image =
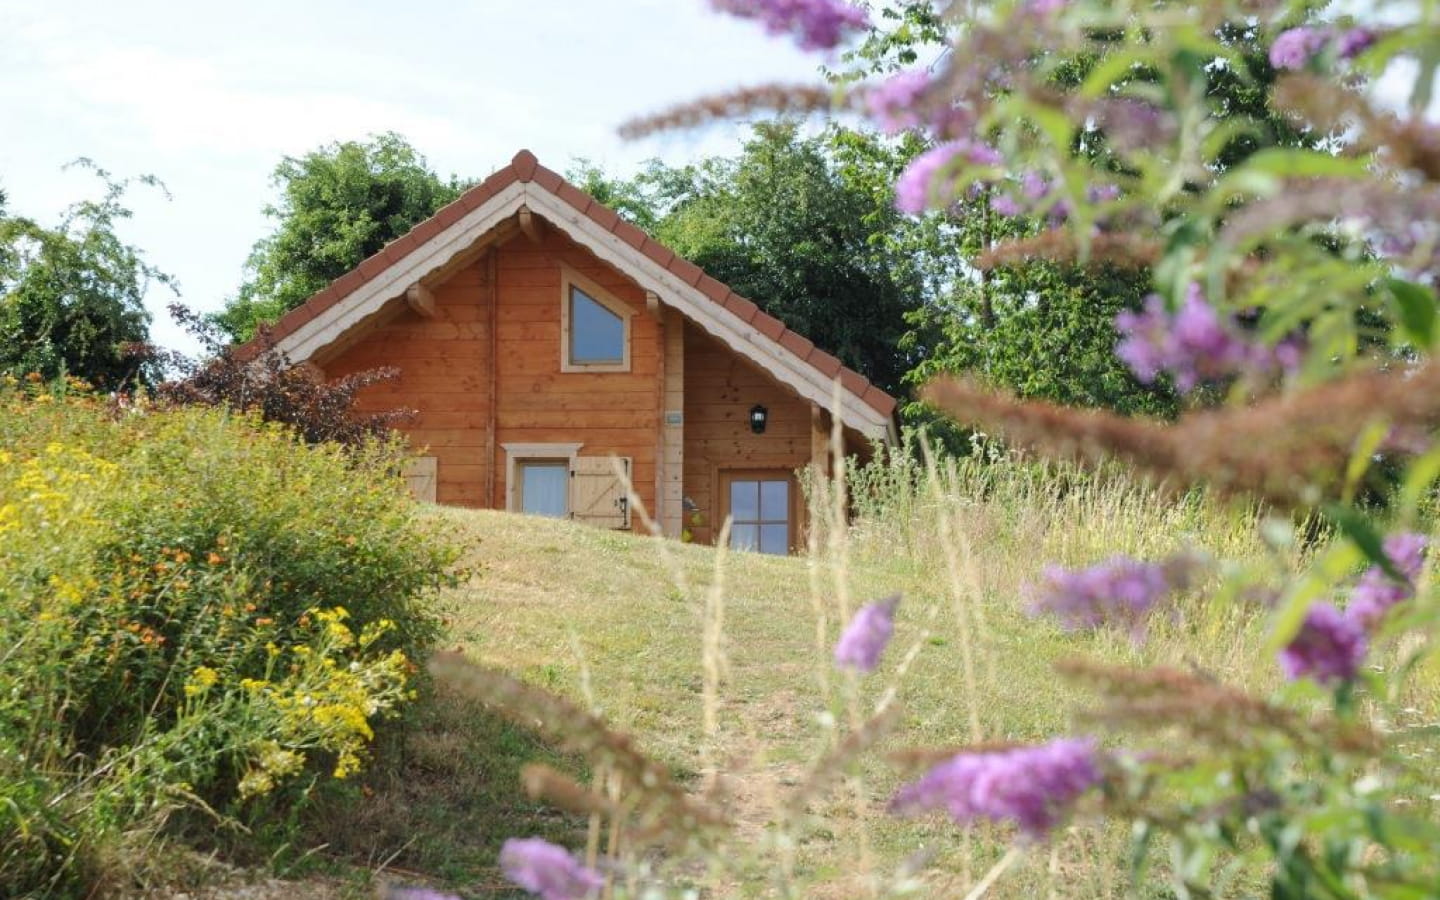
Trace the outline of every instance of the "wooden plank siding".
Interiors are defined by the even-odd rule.
[[[797,470],[811,460],[811,404],[698,329],[687,324],[684,345],[684,444],[683,455],[685,494],[696,508],[686,516],[686,525],[695,543],[713,543],[724,518],[723,502],[718,495],[718,482],[724,470]],[[764,434],[753,434],[749,424],[749,410],[758,403],[768,409],[768,423]]]
[[[376,410],[405,406],[419,410],[418,418],[406,428],[413,445],[438,459],[437,501],[441,504],[503,507],[508,494],[504,443],[583,443],[580,457],[629,456],[635,490],[648,509],[656,509],[663,332],[655,318],[646,314],[646,297],[638,285],[552,229],[545,229],[541,242],[513,238],[496,247],[493,263],[485,256],[433,287],[436,316],[427,319],[406,308],[324,366],[331,378],[378,366],[396,366],[402,373],[396,382],[367,389],[358,400],[361,409]],[[630,308],[630,372],[561,372],[562,265],[577,271]],[[493,285],[487,284],[487,273],[493,271]]]

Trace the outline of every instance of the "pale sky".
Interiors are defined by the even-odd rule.
[[[9,211],[51,224],[69,202],[99,193],[93,175],[60,169],[75,157],[88,156],[118,177],[152,174],[166,182],[173,199],[136,184],[126,199],[136,215],[121,234],[144,250],[150,263],[178,278],[183,302],[201,310],[217,310],[241,282],[244,257],[272,225],[260,211],[275,195],[268,176],[283,156],[302,154],[323,144],[393,129],[406,137],[442,176],[484,177],[527,146],[549,167],[562,171],[584,156],[621,175],[653,155],[677,165],[709,153],[733,151],[746,131],[740,124],[626,144],[614,132],[626,117],[745,82],[815,81],[818,60],[751,26],[710,13],[705,0],[418,0],[404,3],[363,0],[251,0],[223,5],[200,0],[0,0],[0,186],[9,196]],[[152,335],[161,345],[191,348],[164,312],[169,292],[151,290]]]

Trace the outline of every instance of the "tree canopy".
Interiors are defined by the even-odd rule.
[[[150,317],[142,302],[151,283],[173,288],[172,279],[146,262],[141,251],[116,235],[117,224],[133,214],[122,202],[130,180],[118,180],[86,159],[77,164],[92,170],[105,184],[101,199],[78,202],[69,207],[55,227],[47,227],[32,219],[8,214],[0,193],[0,371],[15,375],[37,373],[49,380],[64,375],[77,376],[102,387],[116,387],[137,379],[148,380],[155,375],[140,348],[147,342]],[[147,176],[136,180],[164,190],[155,178]]]
[[[333,142],[300,157],[285,157],[273,172],[272,182],[279,192],[279,201],[266,206],[263,213],[277,223],[274,232],[256,243],[247,262],[247,275],[238,292],[215,320],[234,340],[249,340],[260,324],[274,321],[457,197],[469,185],[454,176],[443,181],[402,136],[389,131],[364,141]]]

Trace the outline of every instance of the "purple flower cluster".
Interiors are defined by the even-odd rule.
[[[1348,618],[1367,631],[1373,630],[1389,610],[1398,604],[1414,596],[1415,584],[1422,568],[1427,539],[1421,534],[1406,532],[1389,536],[1383,543],[1384,553],[1405,580],[1396,580],[1379,566],[1372,566],[1364,572],[1352,593],[1346,612]]]
[[[842,634],[835,648],[835,661],[838,666],[851,668],[868,673],[875,668],[894,631],[894,614],[900,598],[898,594],[884,600],[869,604],[857,612]]]
[[[499,860],[506,877],[522,888],[546,900],[584,900],[597,894],[604,886],[604,879],[599,873],[583,865],[569,852],[563,848],[538,838],[507,840],[502,847]]]
[[[1367,651],[1366,634],[1360,625],[1329,604],[1315,604],[1309,611],[1298,633],[1279,654],[1280,665],[1289,679],[1310,678],[1322,684],[1353,679],[1358,672]]]
[[[1290,679],[1309,678],[1321,683],[1350,680],[1357,674],[1367,651],[1368,637],[1392,608],[1414,596],[1416,582],[1423,566],[1427,538],[1419,533],[1403,532],[1386,537],[1382,550],[1403,579],[1397,580],[1379,566],[1372,566],[1363,573],[1352,592],[1350,602],[1343,614],[1330,604],[1318,604],[1312,607],[1295,638],[1280,652],[1279,662]]]
[[[1232,321],[1223,321],[1218,313],[1205,299],[1198,285],[1192,283],[1179,310],[1172,314],[1158,295],[1148,296],[1143,312],[1122,311],[1116,318],[1116,328],[1122,334],[1115,351],[1143,383],[1152,383],[1161,372],[1170,372],[1180,392],[1188,392],[1201,383],[1243,374],[1261,374],[1294,367],[1300,360],[1300,348],[1293,342],[1285,342],[1273,349],[1246,339]]]
[[[1141,629],[1144,619],[1166,595],[1187,585],[1196,560],[1188,555],[1176,556],[1163,563],[1146,563],[1119,554],[1101,563],[1084,569],[1068,570],[1058,566],[1046,566],[1041,584],[1030,586],[1032,613],[1055,615],[1067,629],[1086,629],[1108,624],[1124,624],[1137,633]]]
[[[794,34],[802,49],[811,50],[832,49],[840,43],[847,31],[867,28],[870,20],[864,11],[840,0],[710,0],[713,8],[741,18],[755,19],[763,23],[770,34]]]
[[[872,120],[887,134],[894,134],[913,129],[927,129],[935,134],[945,136],[961,134],[969,131],[974,122],[973,114],[962,107],[949,104],[933,109],[926,109],[925,96],[932,85],[930,74],[921,70],[912,70],[899,73],[880,83],[869,88],[864,95],[867,110]]]
[[[993,752],[961,753],[934,767],[917,781],[900,789],[892,801],[891,809],[901,815],[943,809],[960,825],[982,819],[1015,822],[1028,836],[1039,839],[1066,816],[1078,798],[1102,780],[1095,743],[1088,739],[1061,739],[1045,745]]]
[[[1026,172],[1017,185],[1018,191],[1007,191],[996,194],[991,201],[991,208],[999,214],[1012,217],[1035,213],[1043,209],[1051,225],[1058,226],[1069,218],[1072,210],[1070,203],[1064,198],[1054,199],[1055,183],[1047,177],[1035,172]],[[1098,184],[1087,187],[1085,194],[1087,202],[1094,204],[1110,201],[1120,197],[1120,188],[1113,184]]]
[[[1341,59],[1351,59],[1361,53],[1376,41],[1376,33],[1369,29],[1360,27],[1338,31],[1328,27],[1305,26],[1290,29],[1280,34],[1271,45],[1269,59],[1273,68],[1285,70],[1301,70],[1333,44],[1337,56]]]
[[[1002,158],[996,150],[984,144],[962,139],[941,144],[914,158],[896,182],[896,207],[904,213],[918,214],[929,208],[945,208],[952,204],[959,195],[955,179],[958,168],[964,165],[995,166],[1002,162]]]

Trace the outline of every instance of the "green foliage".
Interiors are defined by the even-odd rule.
[[[412,695],[414,665],[439,634],[430,598],[452,557],[439,537],[421,525],[394,472],[397,448],[376,444],[362,452],[304,444],[284,428],[210,409],[190,408],[168,412],[116,406],[39,383],[17,386],[0,387],[0,603],[0,684],[0,783],[9,801],[0,805],[0,881],[9,889],[65,895],[91,890],[105,878],[137,875],[104,871],[118,840],[137,831],[156,838],[180,810],[260,827],[301,807],[315,782],[346,777],[360,766],[378,720],[394,714]]]
[[[273,171],[272,182],[281,195],[278,203],[267,206],[263,212],[277,223],[276,231],[256,244],[247,263],[248,277],[215,320],[238,342],[252,338],[260,324],[274,321],[457,197],[469,185],[454,176],[445,182],[427,166],[426,160],[399,135],[389,131],[364,141],[334,142],[300,157],[286,157]]]
[[[152,282],[174,289],[170,277],[146,263],[140,250],[122,240],[116,233],[117,225],[132,214],[122,201],[130,180],[115,181],[108,172],[83,159],[76,164],[92,171],[105,184],[101,199],[78,202],[67,209],[59,224],[51,229],[27,218],[8,216],[0,195],[0,371],[18,375],[37,372],[49,380],[68,373],[111,388],[139,379],[148,382],[156,373],[144,363],[144,354],[132,352],[147,341],[149,317],[142,302]],[[148,176],[137,179],[141,184],[164,189],[155,178]]]

